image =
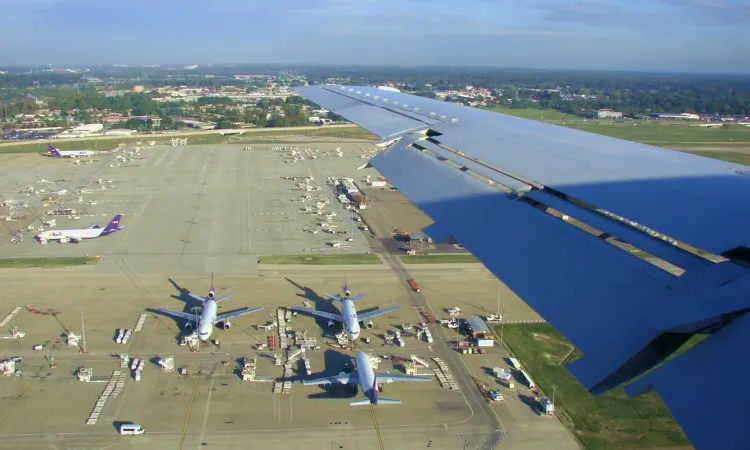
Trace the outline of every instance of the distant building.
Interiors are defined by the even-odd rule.
[[[98,124],[86,124],[75,127],[70,131],[73,133],[82,133],[86,135],[103,131],[103,124],[96,123]]]
[[[133,134],[136,133],[136,130],[126,129],[110,129],[112,130],[108,130],[103,134],[106,136],[128,136]]]
[[[649,117],[665,120],[699,120],[700,118],[699,114],[689,113],[682,113],[678,114],[670,113],[652,113]]]
[[[598,118],[621,118],[623,117],[623,113],[618,111],[615,111],[611,109],[598,109],[597,114]]]
[[[133,88],[133,92],[142,92],[144,90],[144,86],[142,85],[135,85]]]

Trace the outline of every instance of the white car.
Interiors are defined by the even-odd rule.
[[[489,392],[489,396],[492,401],[495,402],[503,401],[503,398],[501,394],[497,391],[493,391],[495,390]]]

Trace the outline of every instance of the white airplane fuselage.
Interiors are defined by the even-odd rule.
[[[79,239],[87,239],[99,237],[104,229],[101,228],[89,228],[85,229],[61,230],[50,230],[39,233],[38,238],[45,241],[66,239],[70,238]]]
[[[373,387],[375,379],[375,374],[370,360],[366,353],[359,351],[355,357],[358,378],[360,387],[361,387],[363,394],[369,398],[373,398],[371,391]]]
[[[344,330],[349,336],[351,340],[356,340],[360,334],[360,327],[356,309],[352,301],[348,299],[343,299],[342,304],[342,316],[344,320]]]
[[[201,316],[198,323],[196,325],[196,329],[200,340],[204,341],[208,341],[215,325],[215,321],[216,319],[218,306],[216,301],[211,298],[206,298],[205,302],[203,303]]]
[[[64,151],[58,150],[59,154],[60,152],[60,157],[69,158],[82,157],[86,157],[93,156],[95,152],[93,151],[86,150],[74,151]]]

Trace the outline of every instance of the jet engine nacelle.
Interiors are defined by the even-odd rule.
[[[187,330],[192,330],[193,328],[193,323],[188,321],[184,325],[184,329]]]
[[[231,325],[230,321],[226,320],[228,321],[222,321],[218,323],[219,328],[225,330],[226,330],[230,329]]]
[[[333,327],[335,323],[333,320],[329,320],[328,323],[328,327]]]
[[[65,244],[70,242],[70,239],[66,238],[61,238],[59,241],[60,244]]]

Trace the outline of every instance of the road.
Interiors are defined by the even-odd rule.
[[[480,394],[468,368],[457,353],[448,345],[448,338],[443,327],[431,327],[436,340],[432,347],[433,355],[442,359],[449,367],[463,395],[473,414],[472,421],[474,425],[487,426],[490,436],[477,448],[493,448],[505,437],[505,428],[489,404]],[[429,312],[434,316],[438,315],[421,293],[415,292],[410,288],[406,280],[412,278],[397,256],[392,254],[381,244],[379,239],[374,239],[370,241],[373,246],[373,251],[381,256],[384,262],[397,274],[408,297],[415,309]]]

